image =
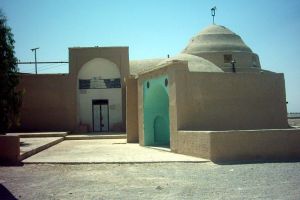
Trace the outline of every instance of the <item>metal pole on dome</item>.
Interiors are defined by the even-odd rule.
[[[215,5],[212,9],[211,7],[211,14],[213,18],[213,24],[215,24],[214,20],[215,14],[216,9],[217,9]]]
[[[235,64],[236,62],[234,58],[231,62],[232,66],[232,72],[235,73],[236,73],[236,68]]]

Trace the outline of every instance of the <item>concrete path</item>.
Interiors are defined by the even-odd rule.
[[[22,160],[31,156],[46,149],[63,141],[65,139],[62,137],[46,137],[44,138],[38,137],[36,138],[20,138],[20,160]]]
[[[65,137],[65,140],[83,140],[100,139],[126,139],[126,134],[110,134],[112,135],[104,134],[106,135],[102,134],[97,135],[95,134],[86,134],[82,135],[76,134],[74,135],[69,135]]]
[[[18,136],[21,138],[30,138],[43,137],[41,138],[46,137],[64,137],[68,135],[68,132],[32,132],[30,133],[7,133],[7,135],[11,135]]]
[[[28,165],[30,163],[64,163],[68,164],[85,163],[140,163],[163,162],[208,162],[208,160],[185,155],[177,154],[170,152],[146,147],[142,147],[137,144],[127,144],[125,139],[104,139],[102,140],[66,140],[52,147],[22,161]]]

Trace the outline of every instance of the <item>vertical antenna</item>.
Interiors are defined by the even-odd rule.
[[[214,20],[215,14],[216,9],[217,9],[215,5],[212,9],[211,7],[211,14],[213,18],[213,24],[215,24]]]
[[[37,63],[36,50],[40,48],[34,48],[30,50],[34,52],[35,62],[35,72],[37,75]]]

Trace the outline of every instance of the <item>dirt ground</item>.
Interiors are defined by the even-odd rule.
[[[289,125],[294,126],[300,126],[300,118],[295,118],[297,119],[288,119]]]
[[[226,165],[217,165],[211,162],[201,163],[174,162],[170,163],[117,164],[28,164],[18,167],[0,167],[0,200],[13,199],[23,199],[27,200],[36,199],[64,199],[68,200],[85,199],[179,199],[293,199],[300,199],[300,162],[244,164]],[[288,119],[291,126],[300,126],[300,119]]]
[[[228,165],[217,165],[210,162],[208,163],[163,163],[141,164],[96,164],[72,165],[28,164],[21,167],[0,167],[0,199],[73,199],[175,199],[300,199],[300,162],[292,163],[270,163],[250,164]]]

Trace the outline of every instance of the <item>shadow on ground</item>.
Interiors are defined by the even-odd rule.
[[[25,147],[30,145],[30,143],[22,142],[20,142],[20,147]]]
[[[17,199],[6,187],[1,184],[0,185],[0,199],[3,200],[17,200]]]
[[[211,161],[214,163],[220,165],[235,165],[252,164],[256,164],[273,163],[296,163],[300,162],[300,158],[298,159],[271,159],[273,160],[267,159],[260,159],[248,161]]]

